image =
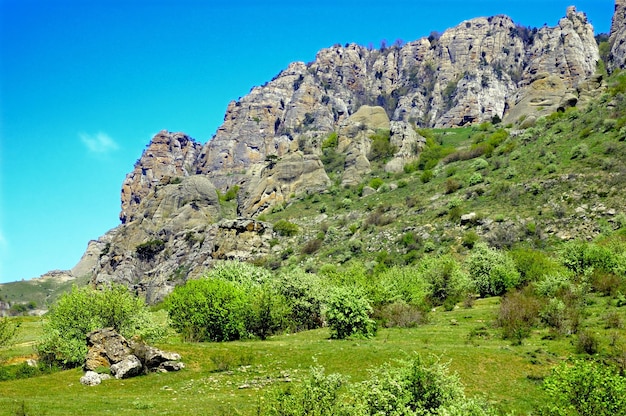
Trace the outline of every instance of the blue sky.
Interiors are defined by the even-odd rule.
[[[381,41],[414,40],[474,17],[507,14],[524,26],[556,25],[570,3],[586,13],[598,32],[609,32],[614,0],[520,0],[376,1],[362,0],[301,2],[287,1],[97,0],[0,0],[0,282],[32,278],[54,269],[69,269],[77,263],[89,242],[119,224],[121,183],[154,134],[160,130],[183,131],[203,143],[210,139],[222,121],[228,102],[247,94],[253,86],[264,84],[293,61],[312,61],[319,49],[336,44],[352,43],[379,46]]]

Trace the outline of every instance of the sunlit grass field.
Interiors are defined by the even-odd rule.
[[[284,387],[289,383],[298,383],[313,365],[322,365],[328,373],[340,373],[350,377],[350,382],[358,382],[368,377],[368,371],[386,362],[409,357],[414,353],[436,357],[449,363],[451,371],[459,375],[468,396],[483,395],[504,413],[525,414],[546,401],[540,382],[557,363],[574,354],[573,338],[548,339],[546,330],[537,330],[518,347],[501,338],[499,331],[493,324],[499,305],[499,298],[478,299],[471,309],[460,305],[451,311],[435,310],[430,315],[429,323],[413,329],[380,329],[376,337],[370,340],[331,340],[327,328],[273,337],[265,341],[245,341],[222,343],[182,343],[174,335],[158,347],[181,353],[187,368],[177,373],[157,373],[126,380],[106,380],[99,386],[87,387],[78,383],[82,373],[79,368],[31,378],[0,382],[0,414],[19,414],[24,409],[28,415],[99,415],[103,414],[150,415],[253,415],[272,389]],[[15,362],[34,353],[32,343],[41,331],[38,319],[29,318],[22,321],[20,337],[16,346],[0,350],[1,360]],[[601,348],[608,345],[609,331],[603,329],[600,319],[605,308],[604,298],[594,297],[586,322],[601,340]]]

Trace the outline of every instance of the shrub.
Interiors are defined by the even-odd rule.
[[[279,275],[275,283],[279,291],[285,298],[289,306],[290,319],[289,324],[292,330],[296,331],[314,329],[322,326],[323,321],[321,307],[325,292],[318,276],[314,274],[307,273],[300,269],[295,269]]]
[[[570,158],[573,159],[583,159],[589,156],[589,149],[587,145],[583,143],[576,146],[572,149],[572,152]]]
[[[278,220],[273,226],[274,231],[278,233],[279,235],[288,237],[296,235],[299,231],[299,227],[295,224],[285,220]]]
[[[369,159],[374,161],[378,160],[385,161],[394,155],[397,151],[397,147],[390,143],[390,130],[378,130],[374,135],[370,136],[371,141],[372,139],[370,150]]]
[[[423,183],[427,183],[431,181],[434,176],[433,171],[429,169],[425,169],[420,176],[420,181]]]
[[[384,180],[378,177],[374,177],[376,178],[372,178],[369,182],[369,186],[372,188],[377,190],[378,189],[384,184]]]
[[[453,305],[459,301],[469,290],[470,284],[468,276],[464,273],[459,264],[452,256],[448,255],[437,257],[425,257],[420,266],[422,278],[428,285],[428,297],[431,303],[436,306],[445,304],[445,303]]]
[[[331,330],[331,338],[338,339],[343,339],[351,337],[364,338],[369,338],[374,336],[376,332],[376,322],[370,317],[373,312],[369,302],[357,289],[346,287],[340,287],[335,289],[328,299],[327,305],[326,316],[328,325]]]
[[[186,341],[226,341],[244,338],[248,335],[246,329],[246,320],[251,314],[249,299],[243,289],[234,282],[218,279],[203,278],[198,280],[190,280],[185,285],[175,288],[167,299],[168,311],[172,326]]]
[[[477,243],[468,259],[468,267],[470,278],[473,282],[477,291],[481,297],[502,295],[507,291],[518,286],[520,282],[520,276],[512,259],[505,252],[489,248],[485,243]]]
[[[300,386],[294,386],[290,384],[287,388],[274,390],[269,396],[269,400],[258,409],[257,413],[272,416],[333,416],[342,413],[343,404],[340,398],[339,390],[346,381],[340,374],[332,374],[326,375],[323,367],[316,366],[311,368],[307,377]]]
[[[473,186],[483,182],[484,180],[482,174],[479,172],[474,172],[470,177],[468,181],[469,186]]]
[[[545,276],[549,274],[553,274],[565,272],[562,267],[554,260],[549,257],[543,252],[536,250],[524,248],[521,248],[510,251],[509,254],[514,262],[516,267],[520,274],[521,281],[525,283],[530,282],[535,282],[540,280]]]
[[[562,363],[553,370],[550,376],[545,379],[543,386],[550,398],[550,403],[544,413],[550,415],[579,415],[583,416],[610,415],[626,416],[626,378],[620,375],[610,367],[597,362],[581,360],[570,362]]]
[[[87,287],[79,288],[73,287],[71,292],[63,295],[51,309],[44,324],[44,332],[43,339],[37,347],[40,356],[43,361],[50,364],[69,368],[81,365],[87,352],[86,335],[93,330],[108,327],[112,327],[122,335],[128,338],[137,335],[147,339],[157,339],[164,334],[163,329],[157,326],[152,320],[143,300],[134,296],[123,286],[115,286],[102,290],[95,290]]]
[[[512,340],[515,345],[521,345],[523,339],[529,336],[532,328],[537,324],[539,317],[540,304],[537,299],[523,292],[513,292],[508,294],[502,300],[497,319],[497,324],[502,330],[503,338]]]
[[[455,192],[459,189],[461,188],[461,183],[457,180],[453,178],[448,178],[445,183],[445,192],[446,194],[450,194]]]
[[[591,355],[598,353],[599,341],[595,335],[588,331],[583,331],[578,334],[577,339],[575,343],[575,349],[577,353],[585,353]]]
[[[386,304],[376,309],[373,316],[386,328],[396,327],[405,328],[412,328],[425,323],[428,321],[426,312],[421,308],[407,303],[401,300]]]
[[[432,415],[436,414],[449,415],[471,414],[478,415],[493,414],[492,412],[478,411],[479,406],[465,398],[458,376],[449,373],[448,366],[437,361],[424,362],[418,354],[411,361],[399,361],[397,366],[386,365],[371,371],[368,379],[358,385],[351,393],[355,400],[354,409],[346,414],[365,415]],[[463,412],[462,409],[468,409],[469,413]],[[485,404],[484,409],[489,409]]]
[[[11,344],[14,339],[17,332],[17,326],[11,318],[5,317],[0,317],[0,347],[7,346],[11,345]]]

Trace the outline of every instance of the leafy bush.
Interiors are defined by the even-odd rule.
[[[299,231],[299,227],[295,224],[285,220],[278,220],[273,226],[274,231],[278,233],[279,235],[283,236],[287,236],[287,237],[296,235]]]
[[[377,190],[377,189],[381,187],[384,183],[383,179],[382,179],[378,177],[374,177],[376,178],[372,178],[369,182],[369,186],[372,188]]]
[[[394,155],[397,151],[397,147],[390,143],[390,130],[379,130],[373,135],[369,137],[372,141],[370,150],[369,159],[375,161],[379,160],[384,162]]]
[[[473,186],[483,182],[484,180],[482,174],[479,172],[474,172],[470,177],[468,181],[468,184],[469,186]]]
[[[611,368],[597,362],[581,360],[577,360],[570,363],[563,363],[554,369],[549,377],[544,380],[544,388],[550,398],[550,404],[543,410],[546,415],[556,415],[607,416],[611,415],[622,416],[626,415],[626,379]]]
[[[322,302],[325,295],[325,291],[319,278],[316,274],[307,273],[300,269],[295,269],[279,275],[275,283],[279,291],[285,298],[290,308],[289,325],[291,330],[296,331],[314,329],[322,326],[323,321],[322,316]]]
[[[183,286],[176,287],[167,299],[168,311],[172,327],[181,334],[186,341],[225,341],[245,338],[248,334],[246,328],[246,322],[251,313],[249,299],[242,287],[233,282],[220,279],[203,278],[198,280],[190,280]]]
[[[339,287],[332,292],[327,302],[326,316],[328,325],[331,330],[331,337],[335,339],[343,339],[351,337],[364,338],[369,338],[374,336],[376,332],[376,322],[370,317],[372,313],[372,309],[368,300],[362,296],[357,289],[346,287]]]
[[[485,243],[477,243],[468,259],[468,268],[470,277],[474,284],[477,291],[481,297],[490,296],[499,296],[511,289],[517,287],[520,282],[520,276],[512,259],[504,252],[489,248]]]
[[[343,404],[338,391],[345,382],[344,378],[337,374],[325,374],[324,368],[317,366],[311,368],[308,376],[300,386],[295,387],[291,385],[284,389],[274,390],[270,396],[268,401],[259,408],[257,413],[272,416],[333,416],[342,413]]]
[[[542,252],[537,250],[522,248],[509,251],[509,254],[513,260],[520,275],[521,281],[525,283],[530,282],[536,282],[540,280],[546,275],[551,274],[564,273],[565,271],[562,266]]]
[[[240,284],[247,288],[268,282],[272,279],[272,274],[266,269],[246,262],[236,261],[220,261],[215,263],[213,267],[205,275],[205,277],[211,279],[220,279]]]
[[[44,332],[43,339],[37,347],[40,356],[43,361],[50,364],[69,368],[81,365],[87,352],[86,335],[93,330],[108,327],[112,327],[122,335],[129,338],[135,335],[154,340],[163,335],[164,330],[154,323],[143,300],[134,296],[123,286],[115,286],[102,290],[95,290],[87,287],[79,288],[73,287],[71,292],[63,295],[51,309],[44,324]]]
[[[408,416],[427,415],[493,415],[498,414],[489,405],[479,400],[467,399],[464,394],[462,386],[457,375],[449,374],[447,365],[434,360],[425,361],[417,354],[411,361],[399,361],[396,366],[385,365],[370,372],[370,377],[349,391],[354,400],[352,407],[344,414],[359,415],[404,415]]]
[[[0,347],[11,345],[11,344],[14,339],[17,332],[17,326],[11,318],[5,317],[0,317]]]
[[[523,338],[530,336],[530,330],[538,323],[539,317],[540,304],[538,300],[529,294],[521,292],[513,292],[508,294],[502,300],[497,319],[497,324],[502,330],[503,338],[512,340],[515,345],[520,345]]]
[[[420,264],[421,274],[423,279],[428,285],[428,298],[432,305],[449,305],[453,307],[468,291],[471,285],[468,276],[461,268],[458,262],[451,255],[446,255],[438,257],[426,256]]]

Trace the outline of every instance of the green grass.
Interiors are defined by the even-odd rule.
[[[460,306],[449,312],[434,310],[428,324],[412,329],[381,329],[373,340],[330,340],[328,329],[323,329],[273,337],[266,341],[247,341],[223,343],[182,343],[174,338],[158,346],[181,353],[187,368],[178,373],[156,374],[125,380],[109,380],[96,387],[84,387],[79,382],[81,370],[69,370],[43,376],[0,383],[0,409],[17,409],[23,402],[31,414],[52,416],[72,414],[95,415],[105,413],[137,415],[142,414],[178,415],[199,414],[254,414],[256,404],[266,396],[273,387],[285,385],[286,379],[296,382],[304,377],[310,366],[317,364],[325,366],[327,373],[336,372],[349,376],[352,383],[362,380],[368,376],[367,370],[399,358],[406,358],[415,352],[437,356],[450,363],[450,369],[459,374],[468,395],[484,395],[502,411],[524,414],[546,401],[539,382],[553,366],[573,352],[572,339],[542,340],[545,330],[537,330],[520,346],[511,346],[509,341],[502,340],[493,324],[500,298],[479,299],[471,310]],[[470,333],[478,328],[487,336],[470,338]],[[38,330],[32,327],[27,338],[36,336]],[[0,349],[1,356],[14,354]]]

